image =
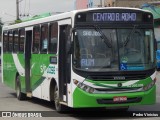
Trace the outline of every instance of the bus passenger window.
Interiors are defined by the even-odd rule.
[[[50,35],[49,33],[50,37],[48,38],[50,38],[49,41],[49,53],[56,53],[57,52],[57,48],[58,34],[58,23],[56,22],[57,23],[52,23],[50,26]]]
[[[39,48],[40,44],[40,26],[35,26],[34,29],[33,37],[33,41],[32,52],[35,53],[39,53],[39,50],[40,46]]]
[[[18,30],[17,30],[13,32],[13,38],[14,36],[13,41],[14,41],[13,44],[13,50],[15,53],[19,51],[19,41],[18,34]]]
[[[12,32],[9,32],[8,36],[9,34],[9,52],[12,52],[13,48],[13,36]]]
[[[48,24],[44,25],[41,27],[41,52],[43,53],[47,53],[48,45]]]
[[[6,31],[3,35],[3,52],[7,52],[8,50],[8,33]]]
[[[18,32],[20,33],[19,38],[20,38],[20,42],[19,51],[23,53],[24,53],[24,43],[25,35],[25,31],[26,30],[22,29]]]

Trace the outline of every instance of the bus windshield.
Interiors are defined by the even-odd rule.
[[[80,29],[76,29],[75,35],[74,50],[74,57],[73,63],[75,68],[87,71],[116,71],[123,70],[127,71],[136,70],[134,71],[141,70],[147,70],[153,68],[155,63],[154,58],[154,43],[153,30],[151,29],[129,28],[131,29],[108,29],[100,28],[102,29],[98,30],[95,28],[78,28]]]

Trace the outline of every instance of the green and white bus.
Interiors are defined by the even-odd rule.
[[[144,10],[133,8],[96,8],[81,10],[77,10],[47,17],[39,19],[37,19],[3,27],[2,76],[2,82],[6,85],[16,90],[17,97],[20,101],[26,97],[35,97],[49,101],[54,101],[56,110],[59,111],[63,111],[66,106],[73,108],[106,107],[107,108],[113,107],[126,109],[130,106],[141,105],[148,105],[155,104],[156,100],[156,73],[155,50],[156,42],[154,37],[153,22],[153,15],[149,12]]]

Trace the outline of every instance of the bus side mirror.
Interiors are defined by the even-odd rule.
[[[156,65],[157,71],[160,71],[160,50],[157,50],[156,53]]]

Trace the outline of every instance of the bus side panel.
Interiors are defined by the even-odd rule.
[[[11,53],[4,53],[3,56],[3,76],[4,84],[5,84],[10,87],[14,89],[15,89],[15,76],[17,71],[14,63],[13,58]]]
[[[41,89],[41,85],[43,80],[42,75],[43,73],[41,71],[41,64],[42,60],[40,56],[40,54],[32,54],[31,57],[32,55],[31,60],[31,84],[32,94],[34,97],[41,98],[42,95],[40,94],[42,93]]]
[[[21,66],[23,69],[23,71],[18,71],[18,70],[16,71],[21,72],[25,71],[25,61],[24,54],[20,53],[19,55],[18,53],[18,58]],[[23,93],[25,93],[26,89],[25,91],[25,74],[24,72],[22,76],[19,72],[20,77],[21,87]],[[17,67],[18,67],[18,66],[17,65]]]
[[[50,93],[50,82],[52,77],[54,78],[57,77],[53,74],[55,74],[55,70],[50,70],[50,56],[54,56],[50,54],[32,54],[31,61],[32,61],[31,64],[31,85],[33,96],[36,97],[47,100],[49,100],[50,96],[49,97]],[[51,72],[52,74],[52,76],[48,77],[48,73]]]
[[[24,55],[22,54],[17,54],[19,55],[15,54],[9,53],[4,53],[3,56],[3,74],[4,84],[5,84],[10,87],[14,89],[15,89],[15,85],[16,75],[18,73],[20,77],[21,86],[22,92],[25,92],[25,81],[24,74],[25,76],[24,71]],[[21,68],[23,69],[20,69]]]

